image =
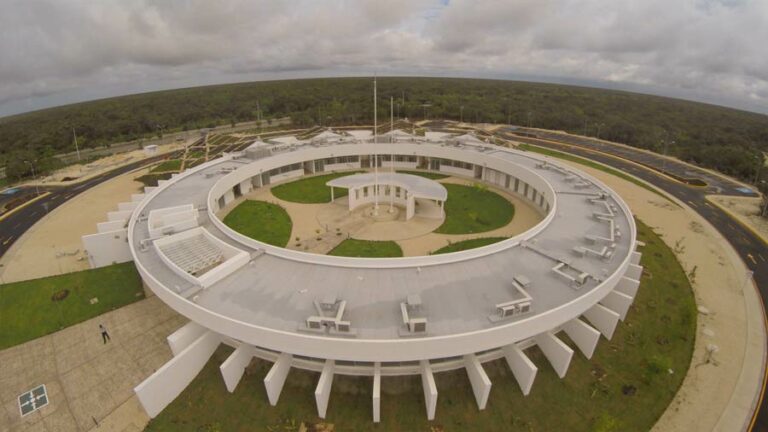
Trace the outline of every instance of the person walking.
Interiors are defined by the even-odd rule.
[[[105,344],[107,343],[107,341],[111,341],[111,339],[106,328],[103,324],[99,324],[99,330],[100,330],[104,345]]]

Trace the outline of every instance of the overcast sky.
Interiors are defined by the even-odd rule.
[[[681,97],[768,113],[768,0],[526,0],[470,1],[466,0],[276,1],[227,0],[0,0],[0,116],[83,100],[154,90],[208,84],[284,78],[324,76],[395,75],[466,76],[546,81],[616,88]]]

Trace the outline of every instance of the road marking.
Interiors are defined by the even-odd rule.
[[[13,226],[13,230],[14,230],[18,229],[21,225],[21,222],[18,223]]]
[[[68,200],[76,194],[73,193],[71,193],[65,196],[64,197],[65,200]]]
[[[692,201],[688,201],[688,204],[692,206],[693,207],[697,207],[697,205]]]
[[[5,240],[4,240],[2,244],[5,246],[6,245],[13,240],[14,237],[12,236],[10,237]]]
[[[767,260],[761,255],[763,254],[758,253],[758,257],[764,262]]]
[[[757,265],[757,261],[755,259],[752,255],[753,254],[747,254],[747,257],[756,265]]]

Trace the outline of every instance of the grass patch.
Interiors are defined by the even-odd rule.
[[[223,220],[226,225],[239,233],[254,239],[274,246],[285,247],[289,241],[292,229],[292,222],[286,210],[277,205],[263,201],[251,200],[246,200],[233,209]]]
[[[485,232],[505,226],[512,220],[515,210],[513,204],[500,195],[487,189],[484,185],[469,186],[453,184],[443,184],[449,193],[445,206],[446,217],[444,223],[434,232],[446,234],[465,234]]]
[[[693,350],[696,321],[694,297],[683,270],[668,247],[646,226],[639,223],[639,238],[646,243],[641,264],[647,267],[636,300],[625,322],[620,322],[611,341],[601,340],[592,359],[587,361],[567,337],[562,338],[576,351],[565,379],[559,379],[539,349],[535,347],[526,351],[539,370],[530,395],[524,397],[504,360],[483,364],[493,384],[487,408],[479,412],[464,370],[434,374],[439,395],[435,422],[426,421],[420,376],[382,378],[381,424],[376,425],[371,422],[371,377],[335,376],[326,420],[318,419],[313,394],[319,374],[296,369],[291,370],[277,406],[271,408],[261,383],[272,364],[259,360],[253,361],[233,395],[227,392],[218,367],[233,350],[222,346],[188,388],[157,417],[148,424],[147,431],[183,430],[274,430],[297,431],[300,424],[331,423],[338,431],[430,431],[431,426],[445,431],[498,430],[643,431],[649,430],[668,406],[686,374]]]
[[[180,172],[182,160],[178,159],[170,159],[172,160],[167,160],[157,165],[151,169],[150,173],[174,172]]]
[[[325,174],[304,178],[291,182],[275,186],[270,190],[275,197],[286,201],[300,203],[327,203],[331,201],[331,188],[325,185],[329,181],[341,177],[362,172],[360,171],[345,172]],[[334,194],[335,198],[346,196],[348,192],[346,189],[336,188]]]
[[[133,180],[143,183],[146,186],[154,187],[158,186],[158,182],[161,180],[167,180],[172,177],[172,173],[168,172],[163,173],[156,173],[146,174],[138,177]]]
[[[75,272],[62,275],[0,285],[0,349],[4,349],[51,333],[144,298],[142,283],[133,263],[122,263],[96,269]],[[98,303],[90,304],[91,298],[98,298]],[[62,299],[64,289],[69,292]],[[94,337],[98,335],[94,328]],[[55,296],[61,299],[54,301]]]
[[[444,179],[451,176],[443,174],[432,172],[413,171],[405,170],[396,170],[397,173],[407,174],[419,176],[433,180],[437,180]]]
[[[452,243],[433,252],[432,254],[442,254],[463,251],[493,244],[507,239],[507,237],[484,237],[482,238],[470,239]]]
[[[393,241],[371,241],[352,239],[346,239],[329,252],[328,255],[350,257],[403,257],[403,252],[399,245]]]
[[[676,205],[672,200],[659,190],[623,172],[600,163],[584,158],[567,153],[524,143],[518,144],[518,149],[537,153],[573,162],[593,168],[621,178],[643,188],[655,194]]]

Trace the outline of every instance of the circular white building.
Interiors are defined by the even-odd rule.
[[[233,391],[253,356],[275,363],[263,381],[271,404],[276,404],[290,367],[322,371],[315,393],[319,416],[325,416],[334,374],[373,376],[372,420],[379,421],[380,380],[392,375],[421,374],[427,415],[434,417],[437,395],[433,374],[462,367],[467,371],[480,409],[484,409],[492,385],[481,364],[504,357],[525,395],[531,390],[537,370],[523,350],[537,344],[558,374],[563,377],[575,352],[557,337],[564,331],[584,355],[590,358],[601,335],[609,339],[634,299],[642,270],[636,249],[636,227],[630,210],[618,195],[591,176],[538,155],[485,144],[470,135],[417,137],[399,133],[391,143],[376,143],[360,134],[283,145],[259,143],[250,150],[216,159],[176,176],[135,199],[127,218],[127,249],[146,285],[165,303],[191,321],[168,338],[175,357],[134,390],[150,416],[155,416],[191,382],[221,342],[237,348],[220,369],[228,389]],[[217,215],[220,210],[251,190],[298,177],[332,171],[369,169],[379,157],[382,173],[390,168],[425,169],[484,182],[527,201],[541,213],[542,220],[528,231],[492,245],[450,254],[397,258],[350,258],[313,254],[268,245],[233,231]],[[412,197],[442,203],[446,196],[424,184],[395,177],[383,179],[392,187],[379,188],[382,207],[390,202],[386,192],[413,191]],[[365,176],[331,184],[359,191],[370,186]],[[407,208],[409,194],[402,194],[400,205]]]

